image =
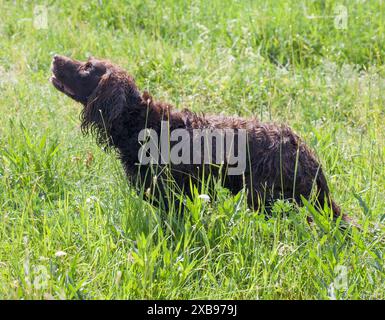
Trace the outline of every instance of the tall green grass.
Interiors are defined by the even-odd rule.
[[[250,299],[345,299],[384,298],[385,138],[384,75],[385,41],[385,3],[378,1],[255,1],[65,1],[0,1],[0,122],[0,298],[33,299],[157,298]],[[108,58],[132,72],[140,88],[149,90],[156,98],[173,103],[177,108],[188,107],[195,111],[256,116],[264,121],[280,121],[289,123],[317,153],[326,171],[330,187],[337,202],[362,225],[362,230],[342,230],[328,218],[328,211],[317,213],[311,205],[298,209],[283,201],[276,202],[270,219],[247,209],[243,193],[234,196],[219,186],[210,203],[203,201],[198,190],[182,216],[175,210],[164,212],[143,201],[127,183],[119,163],[113,153],[104,154],[90,137],[82,137],[79,127],[79,106],[52,88],[49,82],[51,57],[55,52],[83,60],[89,55]],[[48,11],[48,29],[34,28],[34,6],[44,4]],[[348,9],[347,29],[337,29],[331,16],[340,3]],[[310,226],[305,219],[314,214],[315,225]],[[325,18],[308,19],[309,15]]]

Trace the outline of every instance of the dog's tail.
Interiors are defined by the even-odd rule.
[[[318,191],[318,195],[317,199],[321,210],[324,206],[326,200],[329,208],[331,208],[335,220],[339,218],[339,217],[349,225],[359,227],[359,225],[348,215],[342,212],[340,207],[332,198],[327,182],[322,170],[319,170],[316,180],[316,183]]]

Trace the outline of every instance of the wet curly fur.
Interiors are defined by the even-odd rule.
[[[254,118],[253,119],[231,116],[197,114],[185,109],[181,111],[174,110],[171,105],[156,101],[146,92],[141,94],[132,77],[119,67],[107,61],[90,58],[87,62],[81,62],[60,56],[55,56],[53,64],[54,85],[58,89],[84,105],[81,115],[83,133],[91,133],[96,137],[99,144],[115,149],[130,180],[147,190],[158,190],[154,193],[167,207],[170,202],[166,199],[167,187],[165,181],[168,180],[167,174],[171,175],[177,188],[189,195],[191,191],[191,182],[199,184],[203,175],[221,176],[223,185],[235,194],[246,188],[249,206],[254,209],[269,208],[274,200],[279,199],[293,200],[301,206],[302,198],[309,199],[315,194],[317,208],[323,208],[326,200],[335,217],[342,215],[344,220],[348,219],[332,199],[322,168],[314,154],[290,128],[283,124],[263,123]],[[179,128],[190,130],[207,128],[214,129],[246,129],[248,137],[248,151],[249,155],[244,175],[226,176],[224,169],[205,164],[197,165],[169,165],[165,171],[164,165],[138,165],[138,152],[141,146],[138,140],[138,133],[145,128],[150,128],[160,134],[162,120],[169,121],[170,131]],[[82,68],[87,71],[85,76],[81,76]]]

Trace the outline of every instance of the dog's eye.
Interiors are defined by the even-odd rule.
[[[86,71],[90,71],[93,67],[92,63],[91,62],[87,62],[84,66],[84,70]]]

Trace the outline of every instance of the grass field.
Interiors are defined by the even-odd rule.
[[[198,299],[385,299],[385,65],[385,1],[277,1],[180,1],[174,0],[156,1],[0,1],[0,216],[0,299]],[[217,188],[217,201],[205,203],[197,196],[181,218],[174,212],[163,212],[142,201],[127,184],[120,164],[112,153],[105,154],[90,137],[83,137],[79,127],[80,106],[55,90],[49,82],[51,58],[55,52],[83,60],[89,55],[108,58],[132,72],[141,89],[147,89],[158,99],[172,103],[178,108],[186,106],[195,111],[257,116],[264,121],[274,120],[288,123],[315,150],[325,169],[334,197],[341,207],[361,224],[362,230],[341,231],[324,215],[312,211],[312,206],[297,209],[282,201],[275,204],[273,217],[266,221],[262,215],[245,209],[243,193],[233,197],[224,189]],[[311,226],[305,221],[308,214],[317,216],[315,225]]]

